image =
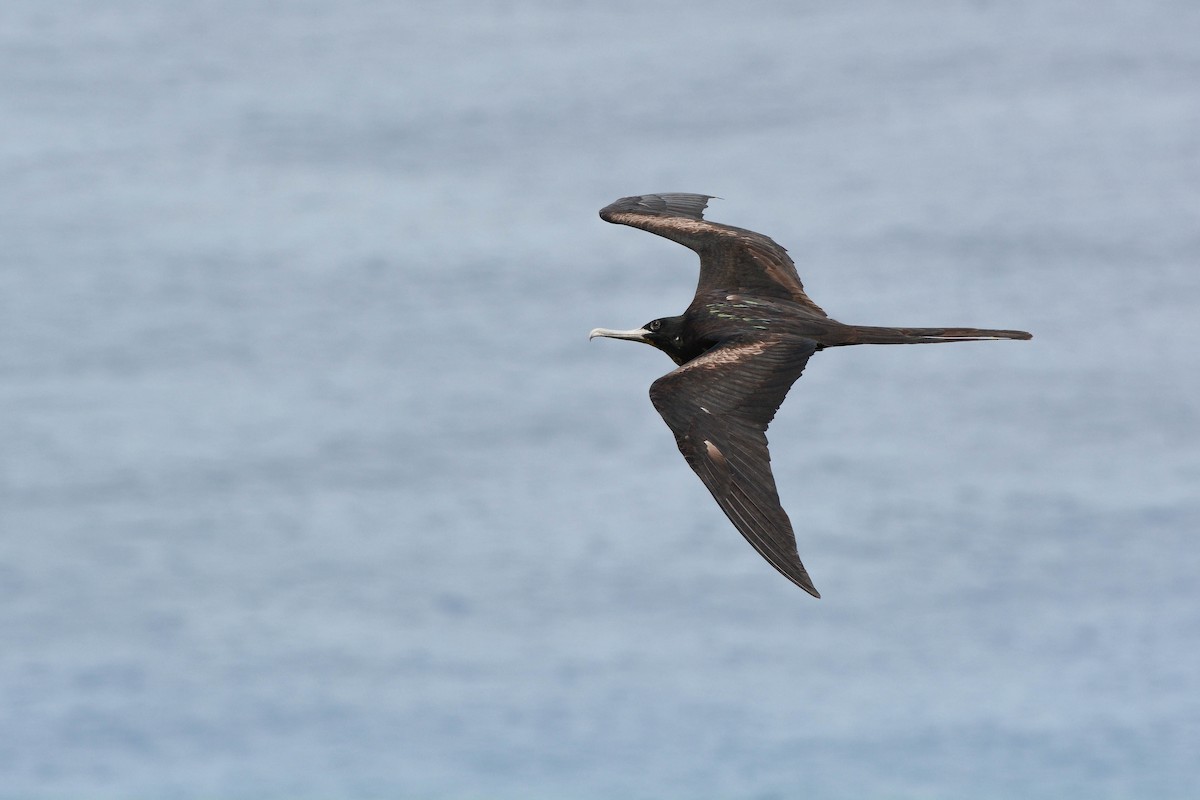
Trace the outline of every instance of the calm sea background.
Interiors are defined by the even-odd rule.
[[[308,798],[560,799],[1195,798],[1200,786],[1200,5],[1193,2],[603,2],[7,2],[0,24],[0,798],[294,800]],[[822,601],[781,579],[737,534],[681,459],[645,391],[671,364],[653,349],[585,338],[592,326],[630,327],[683,309],[695,288],[695,256],[668,241],[599,221],[595,211],[619,196],[658,191],[714,193],[709,218],[764,231],[789,248],[814,299],[846,323],[1028,328],[1034,341],[836,350],[816,355],[771,429],[776,477]]]

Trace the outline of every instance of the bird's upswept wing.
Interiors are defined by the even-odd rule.
[[[799,557],[792,525],[781,505],[772,473],[765,431],[794,381],[798,378],[817,346],[815,341],[792,337],[735,338],[719,345],[652,383],[649,397],[675,435],[679,449],[731,521],[757,551],[782,574],[815,597],[820,597]]]
[[[698,293],[709,291],[752,291],[758,294],[789,299],[805,307],[816,315],[826,317],[825,312],[807,296],[793,262],[784,248],[765,235],[744,229],[708,221],[703,218],[703,212],[711,196],[685,193],[665,193],[622,198],[602,209],[599,216],[606,221],[639,228],[679,243],[698,253],[701,261]]]

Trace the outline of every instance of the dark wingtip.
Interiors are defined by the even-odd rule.
[[[806,569],[797,560],[796,565],[800,569],[790,566],[785,569],[776,565],[775,562],[768,558],[768,562],[773,566],[791,582],[815,598],[820,599],[821,595],[813,583]]]
[[[686,193],[662,193],[624,197],[603,208],[599,213],[602,219],[608,220],[609,215],[617,213],[635,213],[666,216],[681,216],[698,220],[702,219],[708,200],[716,198],[710,195]]]

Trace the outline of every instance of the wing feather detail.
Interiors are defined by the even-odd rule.
[[[696,252],[701,261],[697,292],[718,291],[754,291],[765,296],[781,297],[798,303],[816,316],[827,317],[824,311],[807,296],[793,261],[784,248],[767,236],[750,230],[708,221],[703,218],[703,212],[711,196],[698,194],[667,193],[621,198],[600,211],[601,218],[611,223],[626,225],[650,232],[681,244]]]
[[[681,453],[737,529],[773,567],[813,596],[820,597],[799,557],[792,525],[779,499],[770,464],[766,430],[792,384],[798,378],[817,346],[813,340],[790,337],[730,339],[654,382],[650,390],[651,400],[674,434]]]

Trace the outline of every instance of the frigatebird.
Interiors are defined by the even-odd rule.
[[[765,431],[812,354],[829,347],[862,344],[903,344],[1033,338],[1027,331],[966,328],[902,328],[848,325],[830,318],[807,294],[786,250],[764,234],[703,219],[703,212],[713,195],[666,193],[621,198],[598,212],[603,220],[646,230],[690,248],[700,256],[699,280],[694,299],[682,315],[655,319],[640,328],[626,331],[595,328],[589,335],[642,342],[663,351],[679,366],[651,384],[650,399],[673,433],[680,451],[736,528],[775,569],[814,597],[821,597],[799,557],[792,525],[780,502],[772,471]]]

